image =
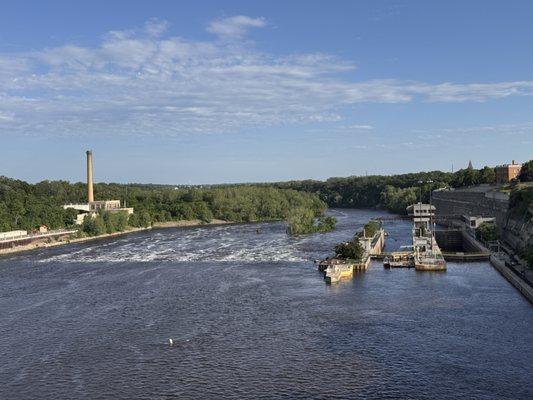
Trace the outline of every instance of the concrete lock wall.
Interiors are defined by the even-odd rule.
[[[439,246],[442,250],[449,251],[464,251],[462,232],[459,230],[445,230],[441,231],[436,229],[435,234],[435,238]]]
[[[442,249],[446,251],[471,252],[476,253],[481,252],[485,252],[488,250],[483,247],[465,231],[461,229],[451,229],[449,230],[439,230],[435,231],[435,238],[439,246]]]
[[[497,196],[493,193],[477,192],[470,192],[458,190],[452,190],[450,191],[445,190],[432,192],[433,203],[436,207],[436,215],[462,215],[477,216],[492,217],[496,218],[496,223],[499,228],[505,226],[506,215],[508,208],[508,200],[506,195]]]
[[[491,255],[490,260],[491,264],[516,288],[533,304],[533,288],[529,285],[523,280],[516,276],[516,274],[507,267],[504,262],[493,255]]]
[[[533,237],[533,223],[526,215],[514,216],[508,215],[508,196],[504,193],[487,191],[471,192],[459,190],[445,191],[433,191],[433,202],[436,207],[436,215],[462,215],[494,217],[500,238],[518,251],[523,251],[531,237]],[[440,239],[446,241],[444,236]],[[440,243],[439,239],[436,240]]]

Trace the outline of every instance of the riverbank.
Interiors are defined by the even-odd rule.
[[[0,249],[0,255],[7,255],[16,253],[29,251],[39,249],[47,248],[51,248],[61,246],[69,244],[80,243],[102,239],[110,238],[123,235],[152,229],[150,226],[145,228],[129,228],[125,231],[117,232],[95,236],[91,236],[78,238],[70,238],[52,241],[50,242],[39,241],[25,245],[17,246],[11,248],[5,249]]]
[[[154,229],[177,228],[204,226],[213,226],[235,224],[237,223],[218,219],[214,219],[209,222],[205,222],[200,220],[192,220],[170,221],[154,223],[151,227],[143,227],[137,228],[131,227],[124,231],[111,233],[112,234],[104,234],[96,236],[91,236],[79,238],[71,238],[56,240],[48,242],[42,241],[38,241],[28,244],[5,249],[0,249],[0,256],[35,250],[37,249],[52,248],[69,244],[80,243],[116,237],[132,233]]]

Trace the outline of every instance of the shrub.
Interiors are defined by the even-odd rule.
[[[336,218],[331,216],[320,216],[318,220],[317,231],[320,232],[328,232],[332,231],[335,227],[337,222]]]
[[[364,227],[364,233],[366,237],[372,237],[378,232],[381,227],[381,226],[380,222],[375,220],[370,220]]]
[[[336,222],[336,218],[329,216],[322,216],[315,220],[315,212],[311,209],[303,207],[299,207],[290,211],[287,221],[288,221],[287,233],[294,235],[309,234],[319,232],[328,232],[334,229]]]
[[[335,246],[335,251],[338,258],[345,259],[352,259],[358,261],[362,259],[364,251],[358,240],[354,239],[353,241],[340,243]]]
[[[520,173],[518,177],[521,182],[529,182],[533,181],[533,160],[529,160],[529,161],[523,164]]]
[[[490,222],[484,222],[480,224],[480,225],[476,230],[476,238],[484,242],[488,242],[497,240],[498,237],[496,227],[494,223]]]

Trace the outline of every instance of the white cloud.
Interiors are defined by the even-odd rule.
[[[158,37],[160,36],[167,31],[169,25],[167,21],[156,19],[158,18],[152,18],[146,22],[144,28],[144,30],[149,36],[154,37]]]
[[[2,123],[4,121],[13,121],[14,119],[13,115],[11,114],[7,114],[0,112],[0,123]]]
[[[254,18],[242,15],[219,19],[210,22],[207,28],[208,32],[212,33],[224,39],[238,38],[243,36],[251,28],[260,28],[266,26],[266,21],[264,17]]]
[[[0,55],[0,134],[12,133],[50,135],[179,135],[199,133],[234,132],[247,128],[294,124],[333,122],[343,120],[341,109],[359,103],[402,103],[414,101],[443,102],[485,101],[512,96],[533,95],[533,82],[527,81],[474,84],[443,83],[434,85],[421,82],[390,80],[353,81],[342,77],[341,73],[355,70],[354,64],[327,54],[293,54],[278,56],[261,52],[244,40],[239,41],[249,28],[266,26],[265,19],[239,16],[213,21],[208,29],[221,37],[234,40],[192,41],[166,34],[167,22],[152,19],[141,28],[107,33],[96,48],[69,44],[30,52]],[[372,125],[351,125],[354,130],[371,130]]]
[[[448,128],[422,129],[413,130],[412,133],[417,133],[419,138],[437,138],[455,136],[462,139],[465,135],[471,136],[474,135],[484,136],[485,137],[499,135],[506,136],[510,135],[514,136],[521,135],[533,135],[533,122],[526,122],[518,124],[501,124],[477,126],[468,126]]]
[[[371,130],[375,129],[374,126],[370,125],[361,125],[356,124],[352,125],[346,125],[341,127],[342,129],[351,130]]]

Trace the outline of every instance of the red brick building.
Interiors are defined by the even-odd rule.
[[[518,176],[520,172],[521,168],[521,164],[516,164],[514,159],[511,164],[506,164],[495,167],[496,181],[497,184],[502,184],[507,183]]]

